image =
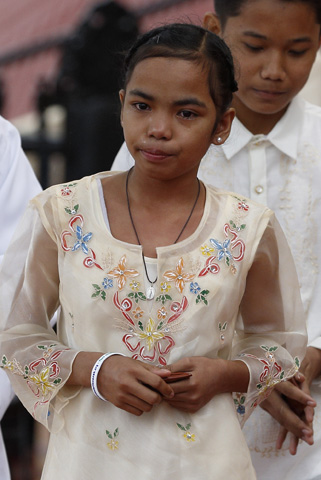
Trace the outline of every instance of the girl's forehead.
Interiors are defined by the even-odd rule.
[[[173,84],[173,82],[185,85],[193,84],[194,79],[198,79],[200,84],[206,80],[207,82],[208,72],[201,64],[193,61],[175,57],[150,57],[142,60],[136,64],[128,83],[133,83],[139,81],[150,85],[161,82],[167,83],[170,89]]]
[[[208,71],[200,64],[193,61],[169,57],[151,57],[141,61],[136,65],[128,82],[126,89],[126,95],[138,95],[155,100],[166,100],[166,102],[174,102],[184,98],[197,98],[204,103],[212,103],[208,79]]]
[[[255,32],[272,39],[280,37],[292,39],[308,34],[312,36],[320,32],[320,26],[317,22],[317,18],[315,10],[308,2],[299,1],[269,0],[246,0],[242,5],[241,9],[238,15],[228,17],[223,32],[227,37],[236,33],[240,33]]]

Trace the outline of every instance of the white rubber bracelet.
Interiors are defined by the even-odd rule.
[[[106,353],[99,358],[94,365],[91,372],[91,388],[95,396],[99,398],[104,401],[107,401],[100,393],[97,386],[97,380],[98,374],[103,363],[103,362],[111,356],[115,355],[119,355],[124,356],[123,354],[119,353]]]

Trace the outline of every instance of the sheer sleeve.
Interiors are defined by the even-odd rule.
[[[9,376],[15,392],[24,405],[35,418],[50,429],[51,425],[51,410],[60,411],[69,399],[61,389],[70,375],[73,360],[77,352],[60,343],[55,332],[51,327],[49,321],[59,305],[59,279],[57,245],[53,231],[50,230],[48,221],[46,228],[37,208],[35,199],[28,208],[5,255],[0,272],[0,302],[1,320],[0,337],[1,367]],[[67,395],[71,395],[70,386]]]
[[[241,360],[247,364],[250,374],[249,388],[246,395],[235,394],[235,402],[241,409],[243,423],[257,405],[267,397],[275,385],[290,378],[296,373],[305,354],[307,340],[304,315],[297,276],[292,256],[283,233],[274,215],[270,220],[255,253],[254,259],[248,274],[244,293],[240,307],[240,313],[236,328],[236,334],[233,349],[233,358]]]

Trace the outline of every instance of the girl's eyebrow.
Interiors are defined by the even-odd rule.
[[[144,99],[149,100],[153,100],[154,98],[154,97],[138,89],[134,89],[130,91],[129,90],[129,95],[138,96],[142,97]]]
[[[247,36],[263,40],[268,40],[268,36],[267,38],[266,36],[253,31],[249,31],[244,31],[242,35]],[[304,36],[306,37],[300,37],[291,39],[289,42],[290,43],[303,43],[310,42],[312,41],[310,37],[308,36]]]
[[[203,108],[207,108],[207,106],[205,103],[194,97],[186,97],[188,98],[183,98],[172,103],[176,106],[194,105]],[[154,100],[154,97],[145,92],[138,89],[134,89],[130,91],[129,90],[129,95],[138,96],[146,100],[150,101]]]

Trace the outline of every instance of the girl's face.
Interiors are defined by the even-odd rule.
[[[173,179],[183,175],[196,176],[200,161],[211,143],[218,143],[216,138],[221,137],[223,141],[227,138],[235,112],[231,109],[223,115],[214,133],[214,127],[217,117],[217,112],[209,91],[207,73],[201,65],[181,59],[156,57],[145,59],[136,65],[125,90],[120,91],[122,106],[121,118],[126,144],[131,154],[134,158],[137,170],[145,172],[149,176],[163,180]]]
[[[236,109],[238,118],[246,125],[250,124],[259,125],[260,121],[260,115],[269,115],[273,127],[282,116],[291,100],[302,88],[307,80],[318,49],[320,45],[320,25],[316,23],[315,11],[308,5],[301,2],[290,3],[277,0],[248,0],[243,6],[239,15],[228,19],[225,27],[222,36],[230,47],[239,69],[238,83],[239,89],[236,93],[233,105]]]

